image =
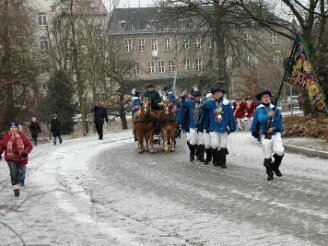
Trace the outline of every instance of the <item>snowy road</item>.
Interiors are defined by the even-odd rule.
[[[20,199],[15,199],[10,188],[7,167],[4,162],[0,162],[0,245],[22,245],[22,239],[28,245],[328,245],[328,161],[286,153],[282,169],[284,177],[268,183],[262,165],[262,153],[257,143],[246,133],[231,134],[229,146],[228,169],[224,170],[196,162],[190,164],[184,138],[178,140],[177,152],[168,154],[163,153],[139,155],[129,131],[117,134],[108,134],[103,142],[99,142],[95,136],[63,142],[65,144],[55,147],[49,144],[37,146],[31,156],[25,188]],[[13,231],[19,234],[20,239]]]

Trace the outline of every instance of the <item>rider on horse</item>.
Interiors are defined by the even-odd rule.
[[[139,110],[141,103],[140,96],[140,92],[136,89],[134,89],[132,93],[133,93],[134,97],[132,99],[132,116],[133,116],[135,112]]]
[[[160,94],[154,89],[154,85],[153,84],[149,84],[147,87],[147,91],[144,93],[144,97],[152,98],[151,99],[151,106],[153,110],[160,110],[163,108],[160,105],[160,104],[162,101]]]
[[[163,95],[167,96],[166,97],[166,100],[173,103],[175,106],[176,102],[176,98],[174,94],[169,86],[164,86],[162,90],[163,91]]]

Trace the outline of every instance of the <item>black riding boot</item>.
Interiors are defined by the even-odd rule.
[[[197,146],[193,145],[190,145],[189,143],[190,155],[190,161],[194,161],[195,151],[195,147]]]
[[[214,149],[212,152],[213,160],[213,165],[216,166],[220,166],[220,158],[219,151],[218,149]]]
[[[205,148],[204,145],[197,145],[196,151],[197,153],[196,152],[197,159],[198,161],[202,162],[206,161],[204,159],[204,152]]]
[[[219,153],[220,157],[220,162],[221,168],[225,169],[227,168],[226,163],[226,155],[228,154],[228,150],[225,148],[221,148],[220,151],[220,155]]]
[[[204,145],[200,145],[199,162],[200,161],[201,162],[205,162],[204,156],[205,150],[205,146]]]
[[[267,159],[264,159],[264,165],[266,168],[266,172],[268,176],[267,180],[270,181],[274,179],[273,168],[273,164],[271,158]]]
[[[212,149],[210,148],[211,149],[206,149],[206,159],[204,163],[205,165],[209,164],[212,160]]]
[[[281,163],[284,156],[285,155],[279,156],[276,154],[274,154],[274,157],[273,170],[276,175],[276,176],[281,177],[282,177],[282,173],[280,172],[279,167]]]

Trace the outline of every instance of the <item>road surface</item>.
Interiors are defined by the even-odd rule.
[[[30,158],[26,185],[19,199],[15,199],[10,188],[8,169],[2,160],[0,167],[0,231],[1,245],[23,245],[22,240],[28,245],[196,245],[328,245],[328,169],[327,160],[286,153],[281,170],[284,176],[267,183],[260,146],[246,133],[235,133],[230,135],[228,161],[226,170],[210,165],[206,166],[196,161],[191,164],[188,160],[188,152],[184,137],[178,140],[178,145],[175,153],[138,154],[130,132],[121,133],[106,135],[105,140],[99,142],[95,136],[67,141],[60,145],[43,144],[35,148]]]

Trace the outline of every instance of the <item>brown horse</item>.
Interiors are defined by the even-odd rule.
[[[153,145],[154,126],[155,124],[153,120],[152,122],[151,102],[148,98],[144,98],[141,102],[141,105],[139,109],[133,116],[132,120],[138,142],[138,146],[139,152],[140,154],[144,153],[145,149],[144,142],[144,138],[146,135],[146,142],[150,152],[153,153],[155,152]]]
[[[177,111],[177,107],[175,107],[172,103],[168,102],[164,102],[164,108],[163,106],[164,112],[164,122],[161,126],[161,131],[163,139],[163,149],[165,152],[170,151],[174,151],[175,149],[175,138],[178,125],[178,123],[175,118],[175,115]],[[168,142],[170,139],[170,146],[168,146]]]

